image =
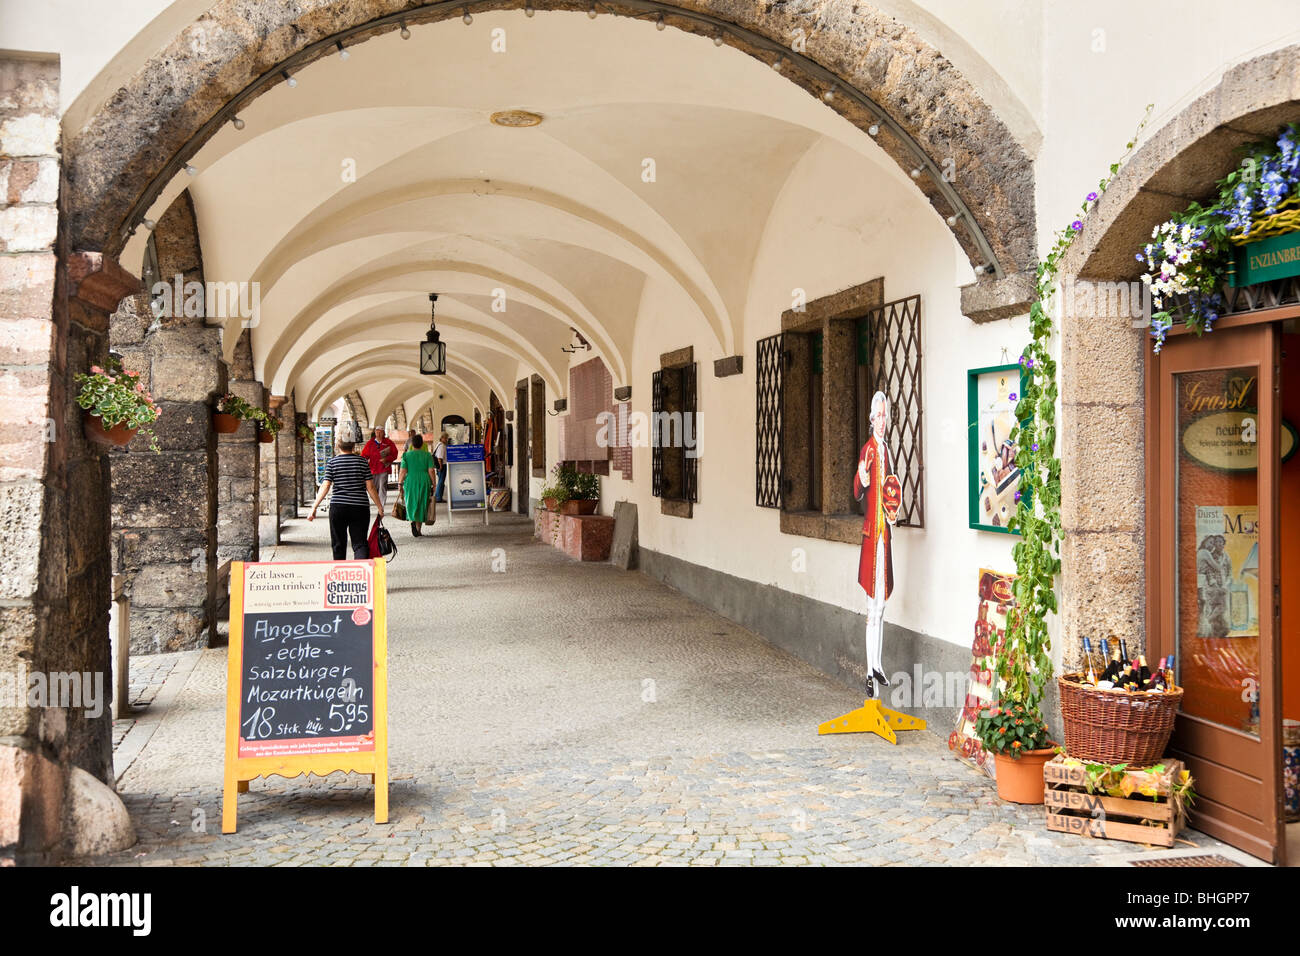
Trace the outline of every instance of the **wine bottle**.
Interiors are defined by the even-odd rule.
[[[1113,665],[1111,661],[1111,651],[1108,640],[1104,637],[1100,639],[1100,653],[1102,665],[1102,671],[1099,676],[1099,685],[1104,682],[1113,686]]]
[[[1140,654],[1138,658],[1138,664],[1137,668],[1138,674],[1138,682],[1141,688],[1145,690],[1151,679],[1151,672],[1144,654]]]
[[[1176,679],[1175,656],[1171,654],[1167,656],[1166,673],[1166,677],[1167,689],[1172,691],[1177,689]]]
[[[1150,689],[1154,692],[1163,692],[1167,689],[1166,670],[1166,658],[1162,657],[1157,668],[1153,674],[1151,681]]]
[[[1085,665],[1085,678],[1088,683],[1094,686],[1097,684],[1097,679],[1093,664],[1093,653],[1090,640],[1086,635],[1082,637],[1082,642]]]

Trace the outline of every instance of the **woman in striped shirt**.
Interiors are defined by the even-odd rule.
[[[354,559],[366,559],[370,557],[368,548],[369,500],[374,502],[380,518],[384,517],[384,508],[379,499],[367,459],[354,451],[360,439],[359,428],[345,424],[340,430],[337,448],[339,453],[328,460],[325,469],[325,478],[308,517],[309,521],[314,520],[318,508],[328,493],[330,497],[329,520],[334,560],[345,560],[347,540],[351,536]]]

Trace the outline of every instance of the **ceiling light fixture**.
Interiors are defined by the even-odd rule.
[[[436,302],[438,297],[437,293],[430,293],[429,298],[431,305],[431,324],[424,341],[419,343],[419,373],[427,375],[446,375],[446,344],[441,341],[435,322]]]
[[[198,174],[197,168],[192,165],[187,163],[184,167],[185,172],[192,177]]]
[[[246,124],[244,120],[238,116],[234,116],[232,119],[232,125],[237,130],[243,130]]]
[[[917,180],[921,177],[922,173],[922,169],[918,167],[912,169],[910,174],[912,179]]]
[[[463,9],[463,15],[462,19],[463,23],[467,26],[471,25],[473,21],[472,15],[470,14],[467,7]]]
[[[656,25],[656,29],[660,31],[664,30],[666,26],[662,12],[657,16]]]
[[[596,6],[594,0],[593,1],[590,6],[587,14],[590,19],[595,19],[597,16]]]
[[[868,129],[868,133],[872,138],[877,137],[879,133],[879,124],[872,124]]]
[[[777,59],[772,65],[772,70],[779,72],[782,70],[785,60],[784,55],[780,55]]]
[[[407,26],[404,20],[399,21],[401,26],[400,35],[401,39],[405,40],[409,40],[411,36],[411,32]]]
[[[960,220],[960,216],[956,214],[953,214],[947,217],[946,221],[949,227],[955,227]]]
[[[298,85],[298,80],[286,70],[281,72],[288,86],[292,88]]]
[[[716,47],[721,47],[724,42],[724,37],[723,33],[720,29],[715,36],[713,42]]]
[[[533,17],[536,12],[531,3],[531,2],[525,4],[525,15],[529,17]]]
[[[336,41],[336,46],[339,53],[340,60],[346,61],[350,57],[350,53],[343,45],[341,41]]]
[[[152,232],[156,227],[156,221],[148,218],[144,218],[142,222],[146,229]]]
[[[833,85],[822,95],[824,101],[829,103],[833,100],[837,86]]]

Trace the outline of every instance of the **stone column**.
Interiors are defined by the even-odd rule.
[[[313,436],[299,443],[299,502],[302,507],[309,508],[316,494],[315,473],[314,433]],[[296,425],[306,427],[310,426],[309,417],[305,412],[299,411],[296,416],[297,420]]]
[[[177,302],[171,302],[141,335],[134,304],[115,313],[111,335],[113,347],[122,354],[124,367],[137,371],[162,410],[156,427],[162,454],[152,453],[144,436],[137,436],[126,450],[113,454],[113,527],[120,541],[120,557],[131,608],[131,653],[153,653],[194,649],[209,645],[215,638],[217,481],[216,442],[211,420],[212,400],[226,388],[226,367],[221,355],[220,330]],[[177,198],[158,221],[154,234],[162,282],[204,283],[194,210],[187,191]]]
[[[0,219],[0,522],[7,545],[0,552],[0,671],[26,690],[30,674],[78,673],[81,692],[68,706],[0,706],[0,865],[54,862],[62,848],[84,849],[80,796],[91,792],[104,801],[99,820],[129,839],[130,822],[112,788],[110,664],[108,629],[110,601],[108,467],[99,447],[85,440],[73,375],[107,359],[108,314],[139,285],[112,260],[95,253],[68,256],[60,230],[59,66],[56,57],[0,54],[0,182],[7,184]]]
[[[278,441],[258,443],[260,497],[259,501],[260,529],[260,544],[278,545],[280,541],[280,513],[279,496],[281,468],[278,453]],[[265,407],[269,414],[277,415],[283,399],[271,396],[267,390],[263,389]]]
[[[1063,529],[1061,590],[1063,662],[1068,670],[1080,660],[1080,637],[1113,633],[1128,636],[1130,653],[1139,653],[1145,643],[1132,637],[1145,634],[1146,593],[1145,578],[1144,351],[1150,345],[1144,329],[1135,329],[1129,314],[1100,314],[1127,310],[1091,307],[1083,315],[1070,308],[1062,322],[1060,457],[1062,462],[1061,511]],[[1086,284],[1080,279],[1077,288],[1067,285],[1072,303],[1106,299],[1077,295]]]
[[[300,458],[299,445],[295,432],[296,411],[292,392],[282,400],[278,415],[283,424],[276,438],[277,454],[279,461],[279,489],[278,498],[280,523],[298,517],[297,499],[298,495]]]
[[[258,445],[255,423],[243,420],[237,432],[218,435],[217,522],[218,563],[228,560],[259,561],[259,502]],[[227,390],[258,408],[262,407],[264,389],[255,377],[251,346],[251,330],[243,329],[237,342],[229,369]]]

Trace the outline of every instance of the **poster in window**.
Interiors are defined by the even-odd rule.
[[[1259,635],[1259,577],[1258,508],[1254,505],[1230,505],[1226,506],[1198,506],[1196,510],[1197,613],[1197,636],[1210,638],[1233,637],[1254,637]]]
[[[1016,417],[1016,407],[1023,394],[1022,369],[1017,363],[969,370],[968,375],[969,523],[971,528],[1006,533],[1018,533],[1007,526],[1016,513],[1021,492],[1027,489],[1021,467],[1015,462],[1019,451],[1018,438],[1023,422]]]

